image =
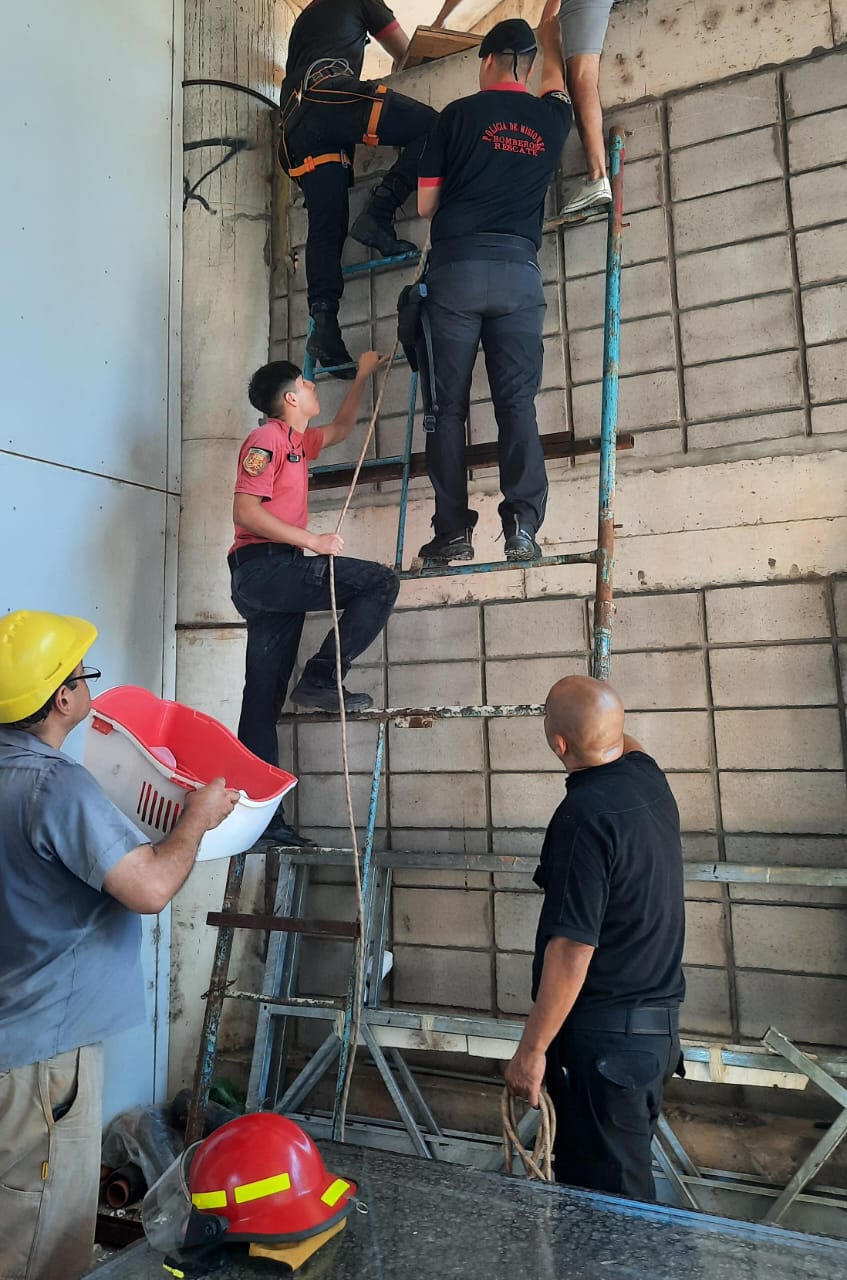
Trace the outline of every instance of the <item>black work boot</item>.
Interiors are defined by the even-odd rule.
[[[315,362],[325,368],[331,369],[333,376],[341,380],[353,381],[356,375],[356,366],[343,341],[337,318],[337,305],[333,303],[315,302],[311,308],[313,326],[306,343],[306,350]]]
[[[298,831],[288,822],[282,810],[278,809],[263,834],[259,839],[271,841],[276,844],[291,847],[315,847],[315,842]]]
[[[473,531],[478,519],[477,512],[468,512],[467,528],[455,532],[436,534],[429,542],[420,548],[419,555],[425,563],[438,564],[447,564],[453,561],[471,561],[475,557],[472,543]]]
[[[354,221],[349,230],[350,237],[375,250],[384,258],[418,251],[418,246],[412,242],[397,239],[394,221],[397,210],[409,194],[405,184],[389,175],[375,188],[365,209]]]
[[[291,694],[291,701],[297,706],[308,707],[334,713],[340,710],[337,686],[335,682],[329,685],[319,683],[304,674]],[[373,705],[373,699],[364,692],[351,692],[342,686],[345,711],[349,713],[367,710]]]
[[[535,531],[522,527],[517,516],[509,516],[504,523],[505,547],[505,557],[507,561],[516,562],[536,560],[542,558],[542,552],[535,540]]]

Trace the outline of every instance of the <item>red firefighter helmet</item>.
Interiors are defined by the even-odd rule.
[[[241,1116],[223,1125],[200,1145],[190,1165],[188,1181],[192,1204],[199,1212],[213,1212],[227,1219],[227,1239],[285,1243],[302,1240],[325,1231],[348,1215],[353,1206],[357,1185],[328,1172],[322,1157],[312,1139],[292,1121],[272,1111]]]
[[[250,1242],[251,1252],[275,1259],[295,1269],[342,1229],[355,1203],[356,1183],[329,1172],[313,1140],[290,1120],[272,1111],[243,1115],[223,1125],[202,1142],[186,1150],[149,1190],[142,1205],[142,1220],[147,1237],[154,1249],[187,1258],[224,1243]]]

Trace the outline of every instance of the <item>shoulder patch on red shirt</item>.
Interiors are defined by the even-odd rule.
[[[252,446],[246,453],[242,461],[242,467],[246,474],[256,477],[262,474],[272,459],[273,455],[272,451]]]

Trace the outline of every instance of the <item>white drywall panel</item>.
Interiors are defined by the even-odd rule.
[[[0,360],[4,388],[0,448],[150,485],[165,486],[167,464],[169,261],[171,205],[171,127],[173,0],[155,0],[127,7],[108,0],[43,0],[37,5],[4,5],[0,84],[4,101],[4,198],[0,207],[0,241],[4,248]]]
[[[42,0],[41,5],[6,5],[0,55],[5,155],[0,231],[4,248],[0,316],[0,495],[0,526],[5,550],[0,586],[0,613],[22,606],[77,613],[94,620],[101,631],[90,658],[105,671],[101,688],[130,681],[167,695],[173,694],[178,502],[180,309],[182,0],[147,0],[146,5],[120,6],[104,0]],[[169,913],[143,921],[142,959],[149,1002],[147,1024],[106,1044],[105,1116],[162,1094],[167,1078]],[[82,755],[79,730],[66,743],[71,754]]]

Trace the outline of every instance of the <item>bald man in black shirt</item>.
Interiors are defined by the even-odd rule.
[[[567,793],[548,827],[535,880],[544,892],[533,961],[533,1006],[517,1051],[505,1074],[508,1092],[536,1104],[544,1076],[556,1111],[555,1176],[562,1183],[654,1201],[650,1144],[660,1112],[664,1085],[681,1066],[677,1011],[685,990],[682,963],[684,936],[683,868],[678,809],[662,770],[624,730],[624,706],[610,685],[575,675],[559,681],[548,694],[544,726],[548,744],[568,771]]]

